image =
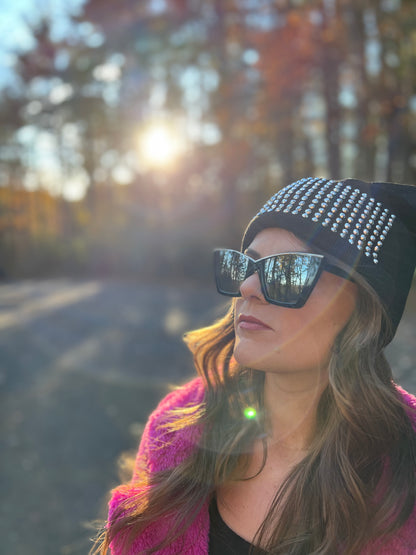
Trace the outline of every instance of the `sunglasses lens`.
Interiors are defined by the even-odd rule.
[[[323,256],[309,253],[295,253],[281,254],[265,258],[255,262],[247,256],[237,251],[224,249],[214,251],[215,274],[217,289],[221,294],[232,296],[241,296],[240,289],[242,284],[254,271],[259,270],[263,295],[268,302],[279,305],[296,308],[301,307],[305,303],[317,280],[323,260]]]
[[[249,264],[249,259],[243,254],[236,251],[223,249],[225,250],[216,250],[214,253],[214,263],[216,283],[218,291],[223,294],[233,296],[240,296],[240,287],[247,276]]]
[[[299,253],[297,254],[283,254],[265,259],[263,263],[263,271],[265,292],[269,301],[291,306],[302,306],[308,297],[315,283],[322,261],[322,256]]]

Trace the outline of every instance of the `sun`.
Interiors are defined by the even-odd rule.
[[[174,164],[183,152],[185,147],[184,140],[179,132],[175,132],[174,128],[164,124],[152,124],[146,128],[139,138],[139,147],[142,160],[147,166],[158,168],[165,168]]]

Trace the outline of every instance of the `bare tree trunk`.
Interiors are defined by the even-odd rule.
[[[288,110],[284,115],[280,114],[281,122],[276,124],[279,126],[279,131],[278,135],[279,139],[279,143],[280,159],[283,171],[283,175],[284,185],[292,182],[295,178],[294,158],[295,144],[295,134],[293,126],[294,126],[296,120],[295,115],[295,108],[293,104],[287,106]]]
[[[366,9],[365,5],[358,3],[347,3],[344,7],[344,20],[348,29],[348,42],[351,52],[350,63],[356,79],[356,86],[355,90],[357,101],[357,107],[355,111],[355,124],[357,128],[356,144],[357,148],[356,173],[358,177],[369,180],[374,179],[375,174],[376,142],[376,123],[372,121],[370,112],[371,88],[368,78],[366,67],[366,55],[365,51],[366,33],[364,22],[364,13]]]
[[[227,48],[227,36],[226,13],[225,3],[221,0],[214,0],[214,7],[216,16],[215,33],[215,40],[218,64],[218,70],[220,75],[222,92],[221,102],[226,106],[221,109],[223,120],[221,130],[223,138],[223,150],[224,156],[221,162],[221,175],[223,190],[223,211],[230,234],[237,233],[236,225],[238,221],[237,213],[236,185],[237,177],[233,169],[232,164],[226,163],[236,157],[233,151],[233,140],[232,131],[234,124],[234,112],[236,108],[231,101],[231,92],[230,81],[232,78],[231,71],[229,66]]]
[[[339,70],[341,61],[337,44],[335,11],[336,5],[333,6],[334,11],[332,14],[332,9],[328,9],[328,3],[323,1],[322,6],[323,25],[322,23],[322,38],[321,63],[323,80],[323,91],[326,107],[326,138],[328,161],[328,167],[331,178],[340,178],[341,163],[340,165],[340,121],[341,117],[339,99]]]

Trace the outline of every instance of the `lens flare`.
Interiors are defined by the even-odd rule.
[[[257,414],[256,409],[252,407],[246,407],[244,410],[244,417],[249,420],[254,419],[256,418]]]

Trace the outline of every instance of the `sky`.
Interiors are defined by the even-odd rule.
[[[18,80],[13,70],[16,54],[30,50],[34,45],[31,29],[44,18],[49,18],[52,24],[51,29],[52,39],[57,41],[68,35],[71,31],[71,15],[76,15],[80,13],[85,0],[0,0],[0,92],[6,88],[11,89],[18,86]],[[62,184],[60,191],[55,190],[58,174],[53,146],[49,144],[51,138],[44,134],[36,135],[36,141],[33,137],[25,138],[33,145],[38,170],[46,174],[52,184],[50,188],[52,192],[62,194],[70,200],[76,200],[82,197],[88,184],[83,174],[76,175]],[[28,189],[37,187],[36,179],[32,185],[34,175],[29,173],[25,185]],[[21,132],[27,134],[36,130],[32,127],[24,127]]]
[[[17,53],[29,50],[35,45],[31,30],[45,18],[51,22],[51,39],[58,41],[71,34],[74,25],[70,18],[81,13],[86,0],[0,0],[0,96],[6,87],[18,86],[18,79],[13,70]],[[58,182],[53,171],[54,167],[53,147],[48,136],[34,138],[30,133],[34,133],[34,128],[23,129],[22,141],[26,144],[37,144],[37,149],[34,157],[41,168],[45,165],[51,175],[51,182]],[[365,21],[368,38],[366,49],[367,66],[369,74],[376,75],[380,72],[380,46],[377,35],[376,23],[372,18],[370,9]],[[201,77],[200,74],[195,75],[195,68],[184,71],[181,83],[185,92],[185,98],[191,106],[193,96]],[[65,184],[65,191],[61,191],[66,197],[75,200],[81,197],[88,185],[84,175],[78,174],[72,181]],[[344,83],[340,92],[340,101],[343,106],[353,108],[356,101],[354,88]],[[166,9],[166,0],[147,0],[149,9],[156,13]],[[255,64],[259,55],[253,50],[247,50],[244,54],[246,64]],[[398,0],[382,0],[383,9],[387,11],[397,8]],[[161,144],[160,131],[156,130],[152,131],[147,147],[154,149],[154,136],[158,137],[157,143]],[[212,140],[206,140],[207,144],[219,141],[218,129],[206,129],[211,135]],[[211,79],[213,89],[218,86],[218,74],[209,75],[205,71],[205,79]],[[262,0],[246,0],[248,5],[251,1],[256,7]],[[412,109],[416,106],[416,95],[410,102]],[[316,105],[310,102],[310,108],[316,113]],[[62,94],[62,87],[52,92]],[[37,187],[35,180],[32,185],[28,182],[26,186]],[[196,103],[199,104],[201,100],[198,93]],[[329,6],[333,0],[325,0]],[[202,128],[198,126],[198,134]],[[138,3],[146,0],[137,0]]]
[[[40,22],[44,16],[52,19],[52,38],[58,40],[67,34],[70,30],[70,14],[75,15],[80,13],[86,0],[0,0],[0,89],[15,82],[15,77],[13,71],[13,66],[15,58],[15,53],[29,50],[34,44],[32,35],[29,26]]]
[[[20,89],[18,77],[13,70],[16,60],[16,55],[29,50],[35,46],[31,30],[45,18],[51,22],[51,39],[58,41],[74,33],[74,24],[71,20],[71,16],[80,14],[86,0],[0,0],[0,94],[7,88],[9,92]],[[52,133],[46,130],[39,129],[32,125],[26,125],[17,131],[16,137],[18,142],[28,154],[30,170],[25,176],[23,185],[30,190],[37,189],[40,183],[54,194],[62,195],[69,200],[77,200],[82,198],[88,186],[88,177],[81,167],[70,176],[65,175],[65,180],[61,178],[61,168],[56,152],[56,141]],[[143,149],[149,162],[155,163],[156,153],[158,164],[162,155],[163,160],[169,161],[179,153],[174,152],[172,145],[177,143],[177,138],[172,139],[168,129],[159,129],[155,127],[142,137]],[[156,13],[166,9],[166,0],[148,0],[147,8]],[[119,183],[126,181],[126,166],[114,168],[113,177]],[[62,87],[68,88],[69,84],[63,84],[44,94],[52,95],[62,91]],[[31,108],[39,109],[39,101],[30,103]],[[73,132],[67,124],[61,133]],[[81,25],[77,25],[77,35],[80,31]]]

